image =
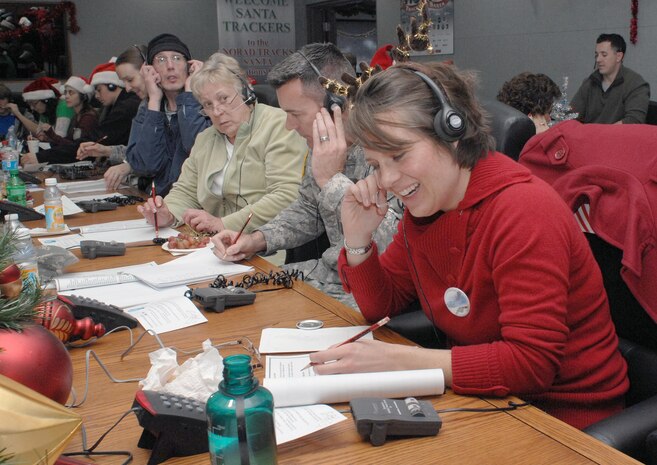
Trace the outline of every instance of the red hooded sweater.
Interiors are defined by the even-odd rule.
[[[571,212],[553,189],[510,158],[498,153],[492,153],[475,165],[464,197],[455,210],[429,218],[415,218],[406,212],[393,242],[379,258],[376,252],[357,267],[348,267],[343,249],[339,263],[339,271],[346,290],[352,292],[364,316],[371,321],[397,314],[417,297],[430,320],[450,339],[452,353],[453,387],[454,393],[487,396],[518,395],[575,427],[582,428],[622,409],[624,394],[628,388],[625,361],[617,350],[618,342],[610,314],[600,272],[584,236],[578,227]],[[466,316],[457,316],[448,309],[444,301],[445,292],[450,286],[462,290],[469,297],[470,309]]]

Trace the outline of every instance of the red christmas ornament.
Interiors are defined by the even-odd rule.
[[[73,372],[72,362],[69,354],[65,347],[50,331],[39,325],[31,325],[20,331],[10,330],[0,330],[0,373],[62,404],[67,400],[72,386]]]
[[[62,342],[68,342],[73,336],[81,339],[86,340],[94,336],[99,337],[105,334],[105,327],[101,324],[95,324],[93,320],[89,317],[77,320],[68,306],[60,300],[54,299],[44,303],[39,309],[39,317],[36,321],[50,331]]]
[[[20,274],[20,268],[15,264],[11,264],[1,271],[0,272],[0,295],[8,299],[12,299],[18,297],[22,289],[22,282]]]

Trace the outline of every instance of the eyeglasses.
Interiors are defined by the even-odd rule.
[[[211,101],[202,103],[202,109],[198,111],[202,116],[207,117],[219,110],[226,111],[232,104],[239,93],[237,90],[235,94],[231,99],[227,96],[223,95],[218,97],[216,101],[210,102]]]
[[[177,64],[186,62],[185,58],[181,55],[176,54],[169,57],[162,55],[158,55],[153,58],[153,65],[160,66],[165,65],[169,62],[175,65]]]

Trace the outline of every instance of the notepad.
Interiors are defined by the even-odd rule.
[[[64,291],[112,285],[138,281],[138,279],[130,273],[138,270],[142,270],[146,271],[157,266],[156,262],[150,262],[145,264],[100,270],[89,272],[67,273],[53,279],[58,291]]]
[[[351,326],[347,327],[324,328],[312,330],[306,330],[287,328],[266,328],[262,330],[259,351],[266,354],[277,353],[287,353],[312,352],[326,349],[335,344],[343,342],[351,337],[368,328],[367,326]],[[370,333],[362,337],[361,340],[373,339],[373,335]]]
[[[80,227],[80,231],[82,234],[115,231],[120,231],[145,228],[154,230],[154,226],[150,224],[143,218],[139,219],[119,221],[95,224]]]

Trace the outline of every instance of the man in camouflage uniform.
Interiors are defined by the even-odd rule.
[[[354,69],[334,44],[310,44],[288,57],[273,68],[268,77],[270,84],[276,89],[279,105],[287,114],[287,128],[295,130],[306,139],[313,153],[308,157],[298,199],[272,220],[249,235],[242,235],[236,244],[231,245],[238,233],[231,231],[222,231],[213,239],[216,255],[225,260],[240,260],[259,252],[272,253],[278,250],[297,247],[317,238],[326,232],[331,246],[322,254],[321,258],[284,265],[284,269],[297,269],[304,273],[305,281],[353,308],[357,306],[351,294],[345,294],[337,272],[337,257],[344,244],[340,216],[341,203],[345,192],[356,181],[369,175],[362,148],[358,146],[348,146],[344,136],[342,119],[349,116],[333,105],[334,120],[324,107],[326,92],[318,81],[318,73],[329,79],[340,80],[343,73],[354,74]],[[381,252],[390,243],[402,214],[400,204],[394,198],[389,202],[390,207],[374,238]]]

